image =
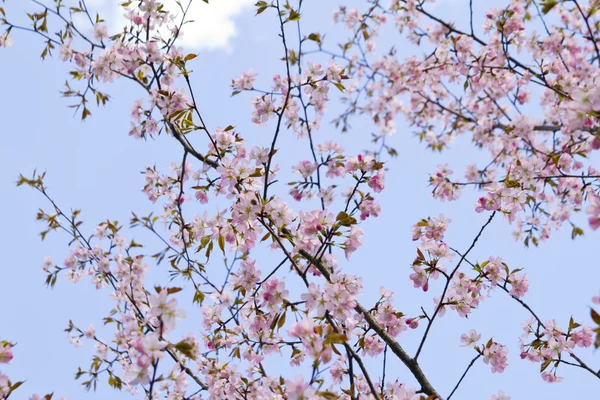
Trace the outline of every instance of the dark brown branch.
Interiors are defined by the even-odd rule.
[[[482,355],[483,354],[479,354],[474,358],[473,358],[469,364],[459,380],[447,398],[447,400],[450,400],[453,395],[456,391],[470,369],[474,364]]]
[[[442,398],[433,387],[423,372],[415,359],[411,358],[395,339],[380,325],[370,312],[363,307],[359,302],[354,310],[363,315],[370,328],[374,330],[411,372],[421,386],[422,392],[430,396],[434,396],[442,400]],[[331,275],[327,268],[319,260],[315,258],[305,250],[301,249],[298,253],[301,255],[319,270],[326,280],[330,281]]]

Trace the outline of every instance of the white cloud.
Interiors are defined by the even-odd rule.
[[[183,30],[184,35],[179,40],[179,44],[187,48],[211,50],[220,49],[230,50],[230,40],[235,37],[238,33],[234,19],[245,8],[254,3],[254,0],[211,0],[208,4],[201,0],[194,0],[188,12],[188,18],[195,22],[186,25]],[[168,10],[176,10],[177,6],[174,0],[165,0],[165,5]]]
[[[184,26],[182,35],[178,40],[178,44],[189,49],[200,50],[215,50],[220,49],[231,50],[230,42],[238,33],[234,19],[238,15],[246,8],[255,2],[255,0],[210,0],[208,4],[201,0],[193,0],[188,12],[187,19],[195,21]],[[111,31],[119,30],[125,22],[123,15],[123,10],[119,5],[122,1],[112,0],[88,0],[88,4],[102,13],[108,13],[105,19],[114,21]],[[175,0],[163,0],[166,9],[175,14],[181,14]],[[188,1],[181,1],[185,6]]]

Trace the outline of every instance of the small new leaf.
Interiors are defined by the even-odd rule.
[[[542,8],[542,12],[543,14],[547,14],[549,12],[559,3],[558,0],[546,0],[541,3]]]
[[[193,354],[194,347],[189,341],[183,340],[174,345],[175,349],[176,349],[183,354],[193,360],[196,358],[194,352]]]
[[[285,22],[292,21],[299,21],[301,16],[297,11],[293,10],[291,10],[288,17]]]

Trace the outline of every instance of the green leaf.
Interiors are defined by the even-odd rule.
[[[542,372],[550,365],[551,361],[551,359],[547,359],[541,364],[540,368],[540,372]]]
[[[193,302],[196,303],[200,304],[201,306],[205,298],[205,293],[199,290],[194,294]]]
[[[345,219],[349,217],[347,213],[342,211],[343,212],[338,213],[338,215],[336,217],[336,221],[341,221],[339,220]]]
[[[110,375],[108,380],[108,384],[112,387],[119,390],[122,390],[122,381],[118,376]]]
[[[277,325],[280,330],[284,325],[286,321],[286,314],[284,311],[278,321]]]
[[[488,342],[486,344],[485,348],[489,348],[491,347],[493,343],[493,339],[491,337]]]
[[[329,335],[328,334],[327,338],[330,343],[342,344],[348,341],[348,337],[344,334],[340,333],[333,333]]]
[[[521,184],[517,181],[516,180],[512,180],[506,179],[504,183],[507,188],[521,188]]]
[[[573,227],[572,234],[572,239],[574,239],[578,236],[583,236],[584,234],[584,230],[578,227]]]
[[[353,217],[349,216],[346,212],[341,212],[336,216],[336,221],[342,226],[349,226],[353,225],[357,223],[357,220]]]
[[[210,243],[211,243],[211,236],[203,236],[201,240],[201,244],[200,248],[204,248],[205,247]]]
[[[210,255],[212,251],[214,246],[214,242],[210,241],[207,247],[206,253],[205,254],[206,258],[210,258]]]
[[[223,251],[221,252],[225,253],[225,240],[224,236],[220,235],[219,234],[218,242],[219,248]]]
[[[196,358],[195,354],[193,353],[194,347],[189,341],[183,340],[174,345],[175,349],[176,349],[186,356],[193,360],[197,359]]]
[[[258,15],[265,11],[269,6],[266,1],[259,1],[254,5],[258,8],[257,9],[256,15]]]
[[[558,0],[546,0],[541,3],[542,8],[542,12],[543,14],[547,14],[549,12],[558,4]]]
[[[316,33],[312,33],[306,38],[309,40],[314,41],[320,44],[321,42],[321,38],[320,34]]]
[[[292,21],[299,21],[301,16],[297,11],[293,10],[291,10],[289,15],[285,22]]]
[[[334,85],[335,86],[342,92],[346,91],[345,90],[345,87],[339,82],[332,82]]]
[[[575,322],[573,318],[574,317],[571,317],[569,323],[569,330],[573,330],[581,326],[581,324]]]
[[[282,315],[280,314],[277,314],[271,323],[270,326],[270,330],[273,331],[277,325],[279,317]]]

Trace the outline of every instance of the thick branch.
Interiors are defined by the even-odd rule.
[[[416,360],[410,357],[400,345],[376,320],[371,313],[367,310],[358,302],[355,311],[363,315],[370,328],[376,332],[389,347],[392,351],[403,363],[411,372],[421,386],[423,392],[430,396],[435,396],[440,399],[442,398],[433,387],[423,372]],[[320,271],[326,280],[330,281],[331,275],[327,268],[322,264],[320,260],[316,259],[305,250],[301,249],[299,253]]]

